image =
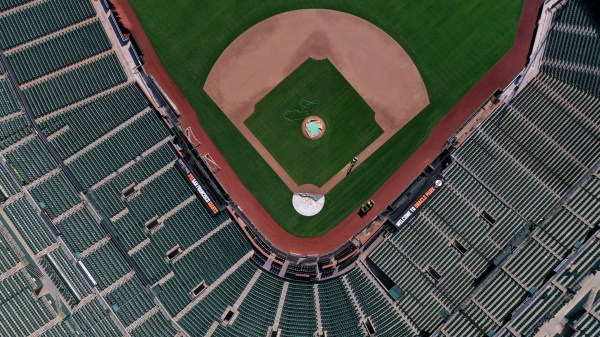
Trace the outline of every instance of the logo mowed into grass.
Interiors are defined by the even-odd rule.
[[[262,144],[267,149],[298,185],[309,184],[321,186],[339,171],[344,169],[344,166],[384,132],[375,120],[375,113],[357,92],[329,60],[320,60],[308,59],[262,99],[255,107],[254,113],[245,120],[245,124]],[[302,134],[301,123],[307,116],[320,116],[328,127],[322,138],[315,140],[309,140]]]

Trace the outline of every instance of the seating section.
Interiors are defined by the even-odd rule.
[[[557,288],[552,286],[548,286],[540,290],[536,300],[529,303],[526,307],[522,308],[519,312],[515,312],[513,321],[511,323],[515,330],[526,336],[533,335],[541,326],[543,322],[552,317],[566,300],[567,296]]]
[[[7,120],[0,122],[0,149],[5,149],[21,140],[32,133],[32,129],[30,125],[26,116],[22,114],[16,116]]]
[[[76,210],[71,214],[55,222],[56,226],[61,233],[63,239],[74,253],[81,253],[103,238],[108,236],[86,208],[82,207],[80,209]]]
[[[117,249],[112,241],[109,241],[102,245],[83,258],[83,262],[98,284],[98,288],[101,290],[112,284],[130,271],[131,269],[121,255],[120,256]]]
[[[597,1],[581,0],[571,0],[556,12],[554,21],[547,40],[542,71],[591,94],[600,98],[600,36],[596,33],[600,27],[597,17],[593,13],[600,11],[600,6]]]
[[[122,336],[112,319],[107,313],[102,306],[100,300],[96,298],[75,312],[66,320],[62,323],[68,323],[75,335],[80,336],[78,335],[97,337],[118,337]]]
[[[17,250],[13,248],[9,242],[7,237],[0,236],[0,249],[4,253],[0,255],[0,275],[14,267],[21,259],[19,255],[17,254]]]
[[[313,336],[317,330],[316,301],[314,297],[314,288],[312,284],[293,283],[289,283],[281,316],[281,322],[280,327],[281,333],[281,337],[287,337],[304,336],[308,337]]]
[[[105,56],[56,75],[56,76],[46,79],[24,89],[23,92],[35,116],[38,117],[58,109],[85,99],[126,81],[127,77],[115,54],[112,53]]]
[[[7,58],[13,69],[19,83],[24,83],[30,81],[98,54],[111,48],[110,42],[104,31],[101,23],[97,20],[92,23],[77,27],[58,35],[14,52],[8,55]]]
[[[9,166],[0,165],[0,191],[5,195],[3,196],[7,198],[18,193],[20,189],[20,185],[17,181],[18,178],[15,177],[15,174]]]
[[[23,4],[32,0],[4,0],[0,5],[0,11],[4,11]]]
[[[50,137],[52,144],[63,159],[68,157],[80,150],[93,141],[97,139],[143,110],[147,107],[149,103],[135,83],[131,84],[102,96],[88,103],[68,110],[40,122],[40,126],[45,136]]]
[[[244,299],[239,308],[239,313],[232,325],[220,325],[212,336],[220,337],[237,336],[266,336],[269,327],[273,325],[283,285],[283,283],[274,276],[268,273],[262,272],[247,295]]]
[[[360,317],[350,297],[341,280],[338,278],[318,284],[319,303],[322,319],[323,330],[327,331],[328,336],[365,336],[365,332],[360,326]]]
[[[112,217],[128,206],[128,202],[123,197],[123,190],[132,183],[139,184],[164,167],[175,160],[175,153],[170,143],[167,143],[144,155],[132,165],[124,169],[111,179],[101,185],[94,187],[93,194],[101,204],[104,211],[108,217]]]
[[[21,107],[18,101],[9,79],[5,73],[4,78],[0,78],[0,118],[11,114],[20,111]],[[1,69],[3,73],[5,69]]]
[[[92,17],[96,14],[90,1],[82,0],[65,0],[63,1],[41,1],[25,6],[7,15],[0,18],[0,46],[5,50],[51,33]]]
[[[214,322],[219,321],[228,306],[232,306],[237,300],[256,272],[256,267],[252,262],[248,260],[238,267],[234,272],[230,274],[214,289],[206,289],[204,293],[200,293],[201,298],[199,302],[178,321],[179,325],[191,336],[204,336]],[[171,315],[175,314],[179,311],[173,311],[173,306],[169,304],[174,298],[170,296],[158,296]],[[190,298],[189,294],[184,293],[181,296]]]
[[[113,133],[106,139],[97,144],[93,144],[81,150],[85,152],[73,159],[67,159],[67,163],[75,176],[84,187],[88,188],[108,175],[112,173],[147,150],[160,141],[166,138],[169,134],[163,123],[154,115],[154,111],[147,110],[143,114],[131,122],[121,129]]]
[[[152,316],[141,325],[136,328],[129,333],[133,337],[148,337],[161,336],[170,337],[177,336],[177,332],[174,327],[170,324],[164,316],[159,313]]]
[[[34,254],[39,252],[50,245],[55,241],[54,237],[41,217],[25,197],[22,197],[8,204],[4,204],[2,207],[4,211],[8,215],[9,219],[23,238]]]
[[[238,227],[231,222],[194,249],[189,249],[173,264],[165,262],[166,254],[173,246],[160,246],[155,243],[148,244],[137,253],[133,255],[134,260],[141,266],[151,283],[157,282],[161,278],[165,276],[172,271],[175,275],[161,286],[161,292],[158,296],[171,314],[176,314],[186,306],[192,299],[186,295],[194,288],[203,281],[207,284],[211,284],[234,264],[250,251],[250,247]]]
[[[41,140],[36,137],[4,155],[9,166],[13,169],[16,175],[21,179],[23,183],[28,184],[39,178],[52,170],[58,166],[45,148]]]
[[[143,315],[145,313],[154,307],[154,305],[143,286],[138,279],[134,277],[122,284],[106,296],[106,301],[113,309],[113,310],[124,326],[128,326]]]
[[[348,274],[348,278],[355,294],[360,304],[364,311],[370,314],[370,318],[375,329],[377,336],[401,337],[402,336],[417,336],[410,328],[405,321],[402,320],[395,311],[392,305],[392,301],[388,300],[387,296],[378,285],[369,280],[367,276],[363,270],[358,268]]]
[[[90,293],[89,288],[62,249],[56,249],[40,259],[40,265],[56,287],[63,298],[65,298],[68,303],[73,306],[78,303]]]
[[[534,239],[526,243],[522,250],[512,255],[504,267],[503,270],[513,278],[519,282],[521,286],[532,291],[541,287],[545,280],[549,275],[552,269],[558,265],[560,261],[559,256],[552,255],[544,246]]]
[[[80,202],[80,199],[75,190],[61,171],[59,173],[50,177],[42,182],[31,188],[30,193],[42,210],[48,214],[53,219],[62,214]]]
[[[146,180],[147,185],[140,189],[138,194],[127,202],[128,213],[117,220],[113,221],[113,225],[122,237],[123,242],[128,249],[133,248],[147,237],[144,233],[145,228],[143,224],[150,220],[155,216],[165,214],[193,195],[193,193],[182,178],[180,171],[177,167],[173,166],[156,178],[155,175],[151,181]],[[163,193],[168,189],[172,189],[171,193]],[[170,241],[167,245],[179,243]]]
[[[33,278],[23,269],[18,272],[1,281],[0,282],[0,310],[3,314],[0,317],[0,332],[1,336],[14,337],[28,336],[40,328],[55,317],[54,309],[47,303],[48,298],[44,297],[43,300],[38,300],[34,290]]]

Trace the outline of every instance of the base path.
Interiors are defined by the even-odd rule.
[[[159,84],[176,106],[181,115],[181,123],[184,128],[191,127],[195,135],[201,143],[198,148],[201,154],[209,153],[221,167],[216,176],[231,196],[242,208],[246,214],[267,239],[281,250],[302,255],[326,254],[333,251],[350,239],[371,221],[367,218],[360,218],[355,211],[333,229],[322,236],[314,238],[300,238],[290,234],[277,224],[241,181],[202,128],[197,118],[195,111],[174,83],[162,65],[132,8],[127,0],[113,0],[118,12],[129,24],[128,28],[135,34],[137,40],[144,52],[144,68]],[[513,46],[473,88],[459,101],[431,132],[429,137],[409,159],[385,182],[372,197],[377,202],[370,214],[379,214],[439,153],[448,139],[496,89],[505,87],[516,77],[526,64],[536,25],[537,14],[544,0],[525,0],[515,42]]]

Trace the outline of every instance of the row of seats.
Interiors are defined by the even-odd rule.
[[[8,55],[7,58],[16,76],[19,83],[25,83],[96,55],[111,48],[111,44],[99,20],[96,20],[88,24],[71,29],[58,35],[14,52]]]
[[[26,88],[23,92],[33,112],[36,117],[42,116],[48,113],[92,96],[126,81],[127,77],[124,72],[115,53],[111,53],[100,58],[42,81]]]
[[[40,1],[22,8],[7,15],[0,17],[0,47],[5,50],[41,37],[89,18],[96,14],[91,2],[86,0],[65,0],[61,1]]]

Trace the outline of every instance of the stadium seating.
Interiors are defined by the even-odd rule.
[[[8,60],[13,68],[20,84],[27,82],[98,54],[109,49],[111,46],[110,42],[104,31],[101,23],[97,19],[94,22],[78,27],[72,29],[61,34],[19,50],[7,55]]]
[[[264,336],[279,331],[281,337],[294,336],[368,336],[367,321],[376,336],[503,336],[530,335],[579,289],[581,281],[599,268],[600,248],[597,233],[600,192],[597,164],[600,159],[600,114],[600,61],[597,25],[582,0],[570,0],[558,10],[550,29],[540,73],[518,91],[514,99],[504,102],[451,156],[452,164],[441,173],[442,187],[398,230],[387,226],[367,258],[359,253],[338,263],[358,248],[351,242],[317,264],[285,263],[286,256],[261,240],[258,244],[271,256],[256,254],[237,223],[224,211],[214,216],[177,167],[178,153],[172,148],[175,134],[156,111],[111,42],[102,20],[89,0],[38,1],[8,0],[0,5],[0,44],[17,79],[15,84],[0,62],[0,171],[2,235],[0,249],[0,336],[125,336],[143,337],[182,336],[181,328],[191,336]],[[600,323],[589,311],[573,324],[582,334],[596,332]],[[60,293],[55,298],[35,294],[45,278]],[[304,273],[330,279],[307,283],[279,277],[280,272],[288,278]],[[21,89],[34,117],[31,121],[17,97]],[[61,160],[71,171],[80,189],[61,168]],[[396,298],[390,297],[388,282],[400,288]],[[92,278],[88,277],[76,260],[81,261]],[[33,133],[32,122],[42,131]],[[166,256],[175,246],[177,254]]]
[[[289,283],[283,308],[282,308],[280,329],[282,337],[301,336],[312,336],[317,330],[316,303],[314,296],[314,288],[311,284]]]
[[[21,110],[20,104],[18,103],[17,99],[13,90],[9,79],[4,75],[5,77],[0,79],[0,102],[3,102],[0,105],[0,117],[3,117],[19,111]],[[5,69],[0,69],[3,74]]]
[[[64,1],[43,1],[24,6],[6,16],[0,17],[0,46],[5,50],[51,33],[92,17],[95,13],[92,5],[89,1],[73,0],[66,0]]]
[[[360,316],[341,280],[339,278],[327,281],[318,284],[319,304],[322,320],[323,330],[327,331],[329,336],[363,336],[366,334],[363,327],[360,324]]]
[[[49,155],[41,141],[38,138],[34,138],[11,151],[8,151],[5,155],[6,160],[12,168],[18,172],[19,177],[21,177],[24,183],[28,184],[41,177],[58,166],[50,155]]]
[[[53,236],[47,226],[38,214],[25,197],[22,197],[9,204],[4,204],[3,208],[10,220],[33,252],[36,253],[51,245],[54,240]]]
[[[23,92],[30,105],[33,112],[37,117],[87,98],[126,81],[127,78],[115,54],[112,53],[107,55],[56,75],[50,78],[44,79],[24,89]]]

